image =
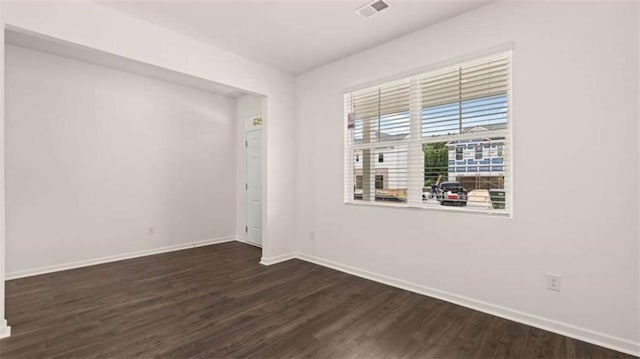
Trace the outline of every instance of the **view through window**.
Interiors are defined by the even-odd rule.
[[[494,56],[384,84],[345,95],[346,130],[345,143],[345,202],[393,203],[419,207],[453,208],[501,213],[508,213],[510,196],[509,109],[510,53]]]

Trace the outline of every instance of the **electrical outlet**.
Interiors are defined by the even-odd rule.
[[[551,273],[547,273],[547,289],[557,291],[559,292],[561,289],[561,277],[560,275]]]
[[[311,231],[313,232],[310,232],[310,237],[309,237],[311,241],[315,240],[315,232]]]
[[[152,227],[148,227],[148,232],[147,232],[149,236],[151,236],[155,235],[155,227],[151,226]]]

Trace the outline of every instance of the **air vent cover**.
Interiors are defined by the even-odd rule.
[[[362,16],[366,18],[368,18],[376,14],[389,7],[388,3],[387,5],[383,0],[376,0],[361,7],[355,10],[355,12]]]

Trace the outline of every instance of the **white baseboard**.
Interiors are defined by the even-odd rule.
[[[452,303],[500,317],[587,342],[632,355],[640,356],[640,343],[569,324],[538,316],[501,306],[489,303],[428,287],[380,274],[357,268],[321,258],[301,253],[294,253],[271,258],[276,261],[262,264],[273,264],[295,258],[367,279]]]
[[[6,273],[5,280],[9,280],[60,271],[89,266],[111,262],[134,258],[174,251],[203,246],[227,242],[235,241],[236,237],[230,236],[179,244],[161,247],[138,251],[79,261],[24,270]],[[0,333],[1,335],[1,326]]]
[[[7,325],[7,321],[3,319],[1,320],[0,321],[0,339],[8,337],[11,335],[11,327]]]
[[[286,253],[281,255],[273,257],[262,257],[260,263],[260,264],[268,266],[293,259],[297,257],[297,253]]]

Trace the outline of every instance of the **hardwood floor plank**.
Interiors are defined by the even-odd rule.
[[[6,312],[13,331],[12,337],[0,341],[0,358],[200,358],[502,358],[562,358],[628,358],[624,354],[424,296],[399,289],[298,260],[292,260],[268,267],[258,264],[261,254],[260,248],[232,242],[115,262],[8,281],[6,285]]]

